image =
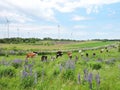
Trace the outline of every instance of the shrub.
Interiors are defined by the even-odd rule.
[[[91,65],[89,66],[93,68],[92,69],[98,70],[101,69],[102,66],[101,63],[97,62],[93,62],[89,63]]]
[[[15,68],[11,66],[0,66],[0,77],[7,76],[11,76],[9,77],[15,76],[16,72],[15,73]]]
[[[102,67],[100,63],[95,63],[92,65],[92,69],[94,69],[98,70]]]
[[[75,76],[74,71],[70,69],[66,69],[68,70],[63,71],[62,76],[64,79],[73,80],[74,80]]]

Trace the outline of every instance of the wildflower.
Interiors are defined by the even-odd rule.
[[[100,78],[99,73],[95,75],[97,76],[95,77],[97,85],[100,85]]]
[[[92,75],[93,77],[92,73],[89,73],[88,76],[89,88],[92,89]]]
[[[34,75],[34,83],[37,84],[37,72],[35,72]]]
[[[60,65],[60,72],[61,72],[63,68],[61,64]]]
[[[78,75],[78,83],[79,85],[81,80],[80,77],[80,72]]]
[[[24,69],[22,72],[22,78],[24,78],[28,76],[28,74]]]
[[[84,80],[87,81],[88,72],[87,69],[84,69]]]

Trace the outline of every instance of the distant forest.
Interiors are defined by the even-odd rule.
[[[11,43],[15,44],[24,43],[35,43],[41,41],[72,41],[76,42],[80,41],[78,42],[85,41],[89,41],[87,40],[77,40],[63,39],[53,39],[48,37],[46,38],[41,39],[37,38],[6,38],[0,39],[0,43],[7,43],[7,44]],[[120,41],[120,39],[91,39],[93,40],[88,40],[91,41]]]

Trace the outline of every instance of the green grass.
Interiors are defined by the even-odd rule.
[[[87,82],[83,82],[84,74],[83,70],[87,67],[88,71],[93,73],[93,82],[92,80],[93,89],[91,90],[120,90],[120,56],[120,52],[118,52],[118,48],[111,48],[109,51],[109,52],[104,51],[103,53],[100,53],[100,50],[88,50],[84,52],[84,58],[82,58],[78,52],[73,52],[73,62],[75,59],[76,54],[79,58],[77,62],[75,64],[75,69],[71,70],[75,73],[70,73],[69,75],[65,68],[60,71],[60,64],[64,64],[65,62],[69,60],[67,54],[68,53],[64,53],[63,57],[61,57],[52,62],[50,59],[51,55],[50,55],[48,55],[48,62],[43,62],[40,60],[41,56],[42,55],[39,55],[32,59],[30,58],[28,62],[29,64],[33,64],[33,73],[38,72],[39,72],[39,76],[37,82],[37,84],[30,85],[25,88],[23,86],[25,85],[21,84],[23,82],[21,76],[21,72],[24,68],[24,64],[26,64],[23,62],[21,67],[15,69],[15,72],[16,76],[12,77],[4,76],[0,78],[0,90],[90,90],[89,87],[89,83]],[[79,47],[87,47],[100,46],[108,44],[113,44],[113,42],[87,42],[84,44],[85,43],[75,44],[70,44],[72,45],[65,44],[64,47],[66,47],[73,48],[71,47],[78,48],[80,44],[81,46]],[[4,60],[8,62],[17,59],[23,60],[24,61],[26,56],[24,55],[9,55],[9,57],[4,56],[0,56],[0,61]],[[97,61],[99,57],[100,58],[104,61],[103,62],[99,62],[101,66],[101,68],[97,70],[96,69],[92,69],[91,64],[96,64],[96,59]],[[100,82],[101,82],[99,87],[97,87],[95,79],[95,75],[99,72],[100,76]],[[112,64],[106,64],[105,60],[106,61],[111,60],[113,57],[115,60],[116,61]],[[81,79],[81,84],[78,84],[78,73],[80,73]],[[85,61],[88,59],[85,57],[85,53],[89,53],[89,61]],[[96,56],[94,58],[92,55],[94,51],[96,54]],[[68,78],[70,75],[74,78],[68,79]],[[25,84],[31,81],[28,80],[24,82],[26,83]],[[44,74],[42,74],[42,71],[44,71]],[[55,56],[55,54],[54,54],[51,56]],[[5,65],[3,65],[6,67],[9,67]],[[65,77],[63,76],[66,75]],[[68,77],[66,77],[67,75]],[[11,67],[11,64],[10,65]]]
[[[33,51],[31,50],[42,51],[47,51],[62,50],[68,50],[72,49],[87,48],[101,46],[103,46],[116,43],[115,41],[105,41],[107,42],[99,41],[88,41],[84,42],[72,42],[68,43],[70,42],[65,42],[63,45],[62,42],[60,42],[57,44],[50,45],[46,45],[42,44],[43,45],[37,44],[38,45],[28,44],[0,44],[0,48],[2,48],[6,50],[29,50]]]

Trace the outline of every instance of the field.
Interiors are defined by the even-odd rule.
[[[120,90],[120,55],[118,43],[109,41],[105,42],[99,41],[88,41],[84,42],[76,42],[64,43],[48,44],[48,42],[43,45],[41,45],[38,43],[34,45],[35,44],[0,44],[1,52],[2,53],[6,51],[7,55],[5,54],[0,55],[0,90]],[[13,54],[9,54],[8,52],[12,50],[16,51],[14,52],[19,52],[19,50],[23,50],[27,52],[24,53],[30,52],[34,50],[40,52],[40,51],[45,52],[49,51],[50,52],[54,51],[61,50],[73,51],[72,54],[72,59],[70,60],[67,54],[67,52],[64,52],[63,56],[58,58],[54,60],[50,57],[55,57],[55,53],[49,54],[45,54],[48,56],[48,60],[42,62],[41,59],[42,53],[37,56],[33,58],[29,58],[27,61],[25,53],[20,55],[15,53]],[[78,52],[78,50],[80,50],[83,49],[82,52]],[[105,49],[102,52],[101,51],[100,53],[101,49]],[[88,53],[88,56],[86,56],[86,53]],[[85,49],[88,48],[90,49]],[[92,54],[94,53],[95,55]]]

